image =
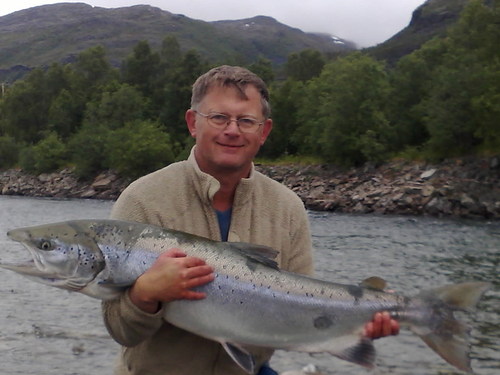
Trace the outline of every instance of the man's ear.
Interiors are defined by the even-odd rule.
[[[263,127],[260,140],[260,145],[262,146],[265,142],[271,131],[273,126],[273,122],[272,119],[268,119],[263,123],[262,127]]]
[[[185,115],[185,119],[188,129],[190,133],[193,138],[196,138],[196,113],[194,110],[190,109],[186,111]]]

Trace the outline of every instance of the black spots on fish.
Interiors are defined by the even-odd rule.
[[[331,316],[323,315],[317,317],[313,320],[313,324],[316,329],[321,330],[325,330],[329,328],[333,325],[334,325],[334,318]]]
[[[363,288],[360,287],[355,285],[349,285],[347,288],[348,293],[352,296],[357,300],[363,297]]]

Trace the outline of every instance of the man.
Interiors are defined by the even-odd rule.
[[[313,269],[310,234],[307,215],[300,199],[287,188],[254,170],[253,159],[270,134],[273,124],[270,118],[269,95],[264,82],[248,70],[239,67],[221,66],[202,75],[193,86],[191,105],[185,116],[189,132],[197,141],[188,160],[170,165],[132,183],[117,200],[112,212],[112,218],[149,223],[218,240],[247,242],[269,246],[280,251],[277,261],[282,269],[310,275]],[[134,285],[117,300],[103,303],[103,312],[105,323],[111,335],[123,348],[116,374],[201,375],[243,375],[244,371],[230,358],[219,343],[203,338],[171,325],[162,319],[162,305],[177,299],[202,299],[204,295],[191,289],[214,280],[213,269],[201,259],[185,256],[180,249],[171,249],[160,256],[150,269],[137,279]],[[379,315],[366,328],[366,334],[373,338],[397,332],[397,323],[386,316]],[[271,370],[266,365],[272,354],[272,350],[261,348],[250,348],[262,375]]]

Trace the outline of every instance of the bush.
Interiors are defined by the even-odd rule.
[[[29,173],[34,173],[36,172],[35,167],[35,160],[36,160],[33,146],[26,146],[20,150],[19,157],[19,164],[21,168],[25,171]]]
[[[91,178],[97,173],[109,168],[108,157],[108,143],[111,132],[107,127],[101,126],[84,125],[70,140],[67,147],[70,151],[72,161],[75,166],[75,172],[79,178]]]
[[[122,175],[136,178],[140,176],[169,164],[174,161],[174,155],[169,135],[161,131],[157,123],[148,121],[137,121],[128,124],[124,127],[113,131],[108,144],[108,151],[110,167],[116,170]]]
[[[35,146],[32,147],[33,164],[33,172],[38,173],[42,173],[56,171],[65,165],[66,161],[66,146],[60,139],[56,133],[50,133],[47,137],[38,142]]]
[[[12,137],[8,136],[0,136],[0,168],[5,169],[9,168],[13,166],[17,163],[19,155],[19,146]]]

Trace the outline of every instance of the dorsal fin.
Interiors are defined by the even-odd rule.
[[[364,280],[360,283],[360,286],[365,288],[382,291],[386,288],[387,284],[385,280],[381,278],[376,276],[372,276]]]
[[[248,258],[253,261],[275,269],[279,269],[277,262],[274,260],[280,252],[275,250],[270,247],[262,245],[257,245],[241,242],[228,242],[229,245],[242,254]]]

